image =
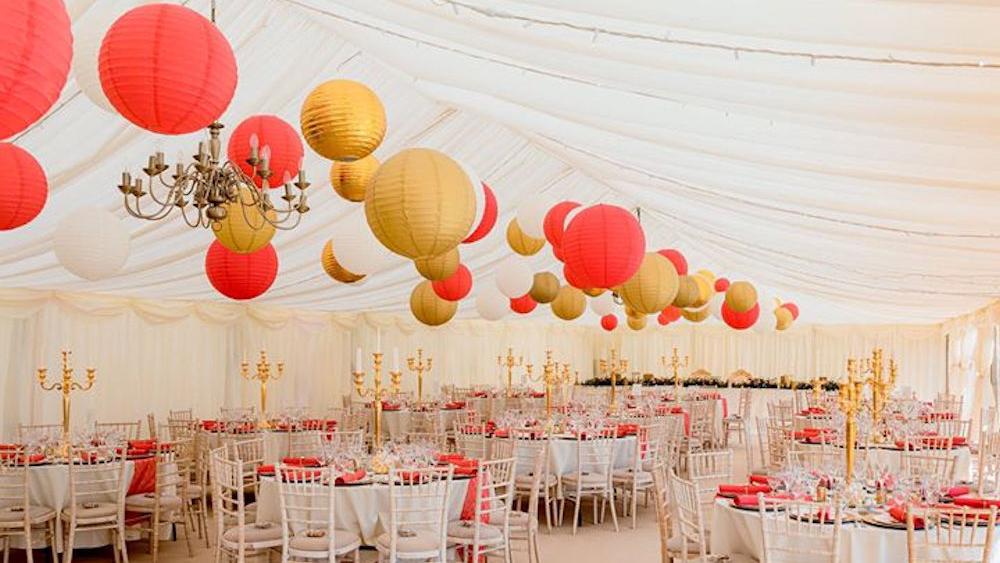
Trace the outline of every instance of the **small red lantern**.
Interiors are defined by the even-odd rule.
[[[658,321],[662,326],[678,320],[682,315],[681,309],[672,305],[665,308],[658,316]]]
[[[237,164],[244,173],[253,179],[258,188],[262,186],[262,180],[254,168],[247,161],[251,154],[252,147],[256,147],[260,156],[266,146],[270,154],[269,167],[271,174],[268,185],[273,188],[282,186],[286,177],[293,179],[298,173],[304,150],[300,137],[293,127],[275,115],[254,115],[242,121],[234,130],[229,139],[227,150],[228,159]]]
[[[782,304],[782,307],[786,308],[792,315],[793,320],[797,320],[799,316],[799,309],[797,305],[791,302],[786,302]]]
[[[725,292],[730,286],[730,281],[724,277],[720,277],[716,279],[714,286],[716,292],[721,293]]]
[[[580,207],[579,203],[572,201],[565,201],[555,205],[546,213],[543,224],[543,230],[546,238],[553,247],[558,247],[561,245],[563,236],[565,231],[565,221],[570,212],[574,209]]]
[[[449,277],[443,280],[433,281],[431,285],[433,290],[438,297],[448,301],[459,301],[465,297],[470,293],[472,286],[472,279],[471,274],[465,265],[460,264],[455,272]]]
[[[256,252],[245,254],[238,254],[226,248],[219,241],[214,241],[209,248],[205,260],[205,270],[210,283],[220,293],[234,300],[246,300],[255,298],[267,291],[275,280],[278,268],[277,254],[271,243]]]
[[[760,307],[759,303],[755,304],[752,308],[743,313],[738,313],[729,308],[727,304],[723,302],[721,309],[722,316],[725,323],[736,330],[744,330],[753,326],[758,320],[760,312]]]
[[[537,302],[528,293],[523,296],[510,299],[510,307],[512,311],[521,314],[527,314],[533,311],[537,307]]]
[[[600,323],[603,329],[609,332],[614,330],[618,324],[618,320],[616,315],[612,314],[602,316]]]
[[[40,213],[46,202],[48,193],[47,180],[43,169],[30,153],[10,143],[0,143],[0,230],[11,230],[30,222]]]
[[[120,17],[109,29],[101,45],[98,64],[102,87],[110,102],[122,116],[139,127],[161,134],[183,134],[203,129],[218,119],[230,104],[237,84],[237,63],[230,44],[212,22],[189,8],[173,4],[157,3],[134,8]]]
[[[641,263],[645,252],[645,236],[635,216],[625,209],[613,205],[599,204],[579,212],[570,222],[565,231],[560,249],[568,270],[579,276],[579,281],[584,287],[609,288],[622,284],[634,275]]]
[[[674,266],[677,271],[678,275],[687,275],[688,271],[688,265],[686,259],[681,252],[675,249],[663,249],[658,251],[658,253],[667,258]]]
[[[482,239],[490,233],[496,223],[498,215],[498,207],[496,198],[493,192],[484,181],[482,187],[484,194],[484,209],[476,228],[461,242],[465,244],[470,244]]]
[[[70,20],[62,0],[19,0],[3,3],[3,15],[0,19],[0,101],[0,139],[6,139],[22,131],[45,114],[56,101],[67,79],[71,63],[73,39]]]

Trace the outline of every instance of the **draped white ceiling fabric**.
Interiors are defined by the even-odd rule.
[[[574,0],[219,0],[219,25],[237,53],[241,75],[235,99],[222,119],[230,128],[251,113],[274,113],[297,125],[300,103],[313,86],[337,76],[363,81],[377,92],[387,109],[389,133],[376,154],[383,159],[408,146],[433,146],[467,163],[495,189],[502,210],[497,229],[488,239],[461,251],[478,284],[490,283],[494,268],[508,253],[502,231],[519,203],[536,196],[639,207],[650,248],[678,247],[693,265],[736,279],[749,279],[774,295],[799,303],[804,323],[930,323],[985,306],[1000,283],[1000,232],[994,213],[999,205],[1000,57],[996,40],[1000,7],[989,2],[693,2]],[[0,285],[157,298],[221,300],[203,276],[204,252],[213,237],[209,232],[187,228],[179,218],[151,223],[128,218],[133,252],[120,275],[98,282],[82,282],[59,266],[52,249],[52,232],[60,219],[83,205],[95,205],[125,217],[115,184],[125,166],[135,172],[151,150],[190,154],[200,135],[165,137],[145,132],[91,104],[71,79],[51,114],[15,140],[40,160],[50,179],[50,199],[43,213],[24,229],[0,233]],[[282,307],[334,311],[373,310],[405,313],[417,273],[403,260],[354,288],[327,279],[318,261],[322,245],[355,207],[339,199],[328,186],[328,164],[307,150],[312,209],[299,228],[274,237],[280,263],[278,279],[260,303]],[[116,4],[105,0],[66,0],[75,28]],[[548,249],[531,260],[536,269],[560,269]],[[186,5],[208,15],[208,0],[189,0]],[[475,316],[470,298],[459,315]]]

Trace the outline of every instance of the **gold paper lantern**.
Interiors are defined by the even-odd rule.
[[[541,250],[545,244],[545,238],[534,238],[527,235],[519,228],[516,217],[509,222],[506,232],[506,236],[509,246],[517,253],[524,256],[530,256],[535,254]]]
[[[712,285],[714,290],[714,284],[716,277],[714,273],[709,270],[705,269],[701,269],[696,272],[696,275],[700,276],[704,278]]]
[[[661,311],[672,303],[677,294],[679,282],[676,270],[667,258],[655,252],[645,254],[638,270],[630,279],[616,289],[624,303],[636,311],[645,315],[656,313]]]
[[[418,284],[413,290],[410,297],[410,303],[411,311],[416,319],[422,323],[431,326],[438,326],[451,320],[457,311],[458,301],[448,301],[441,298],[434,292],[430,281],[425,280]]]
[[[275,227],[265,219],[257,207],[251,205],[254,200],[254,195],[249,187],[243,185],[240,189],[240,199],[245,205],[224,204],[227,211],[226,217],[220,221],[215,222],[212,226],[213,233],[219,242],[228,249],[234,252],[244,254],[252,253],[263,248],[269,244],[275,233]],[[276,220],[276,213],[270,209],[265,217]]]
[[[725,302],[729,309],[737,313],[743,313],[752,309],[757,302],[758,298],[756,290],[753,285],[745,281],[732,282],[726,292]]]
[[[438,256],[454,248],[468,235],[475,217],[475,195],[469,178],[457,163],[445,155],[432,149],[417,148],[403,150],[386,161],[379,167],[366,192],[365,210],[368,223],[373,233],[383,245],[396,254],[412,259]]]
[[[373,155],[369,155],[361,159],[351,162],[333,162],[330,169],[330,182],[336,193],[346,200],[353,202],[360,202],[364,201],[367,186],[375,174],[380,164],[377,158]]]
[[[689,275],[683,275],[679,277],[677,293],[672,304],[683,309],[691,306],[699,299],[699,288],[697,282]]]
[[[774,311],[774,314],[776,318],[776,331],[783,331],[790,327],[793,324],[794,320],[792,313],[787,308],[778,306]]]
[[[584,312],[586,308],[586,298],[582,291],[569,285],[564,285],[559,289],[555,298],[551,303],[551,308],[556,317],[567,321],[575,319],[581,316]]]
[[[638,311],[626,303],[624,306],[624,311],[627,317],[641,317],[646,315]]]
[[[338,262],[333,252],[332,241],[327,241],[322,251],[321,258],[322,265],[327,274],[335,280],[346,284],[350,284],[362,280],[365,276],[352,273],[341,266]]]
[[[560,283],[558,277],[552,273],[548,272],[541,272],[534,274],[533,283],[529,294],[534,301],[543,304],[552,302],[556,297],[560,288]]]
[[[690,307],[696,309],[703,307],[710,301],[714,293],[713,281],[708,279],[699,270],[699,272],[690,277],[696,282],[698,289],[698,296],[694,303],[692,303]]]
[[[300,113],[300,125],[303,136],[313,150],[327,159],[350,162],[364,158],[373,152],[383,140],[386,128],[386,116],[381,102],[374,92],[363,84],[349,80],[330,80],[319,85],[305,98]]]
[[[581,290],[588,296],[591,297],[597,297],[603,294],[606,290],[603,288],[586,288]]]
[[[627,323],[630,329],[637,331],[641,330],[646,327],[647,321],[647,317],[643,315],[639,316],[627,316]]]
[[[443,280],[451,276],[457,270],[460,263],[460,255],[457,248],[452,249],[439,256],[427,258],[419,258],[413,261],[419,274],[426,279],[433,281]]]
[[[687,320],[693,323],[698,323],[707,319],[710,315],[710,309],[708,306],[704,306],[698,309],[685,309],[681,310],[681,315]]]

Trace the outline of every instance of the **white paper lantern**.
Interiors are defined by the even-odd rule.
[[[497,269],[495,278],[496,286],[502,294],[510,298],[518,298],[528,293],[532,287],[533,281],[533,274],[526,261],[515,256],[509,256],[501,262]]]
[[[102,88],[98,70],[98,56],[101,44],[108,29],[121,15],[135,7],[152,3],[156,0],[104,0],[95,4],[82,15],[78,24],[74,26],[74,36],[73,55],[71,68],[76,82],[84,94],[97,106],[110,113],[117,113],[109,101]]]
[[[127,260],[130,249],[130,234],[122,221],[111,212],[88,206],[76,210],[62,219],[55,230],[53,238],[54,251],[61,265],[78,277],[91,281],[97,281],[114,275],[119,272]]]
[[[485,283],[482,290],[478,294],[476,298],[476,307],[477,311],[482,318],[493,321],[498,320],[507,315],[509,311],[509,299],[495,288]]]
[[[606,291],[595,297],[590,299],[590,305],[593,312],[600,317],[613,313],[615,309],[615,305],[614,298],[611,292]]]
[[[361,275],[370,275],[386,268],[393,264],[393,254],[378,241],[368,225],[363,207],[355,206],[347,217],[339,223],[332,238],[338,262],[350,272]]]
[[[551,208],[553,204],[549,198],[545,197],[539,197],[530,199],[521,205],[517,210],[516,216],[518,225],[525,234],[531,237],[544,239],[544,222],[545,216]]]

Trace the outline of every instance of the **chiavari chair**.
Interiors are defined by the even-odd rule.
[[[670,504],[671,496],[669,478],[669,474],[673,471],[667,463],[662,461],[651,469],[653,478],[654,496],[654,504],[660,541],[661,563],[671,563],[672,559],[668,547],[668,543],[672,534],[671,508]]]
[[[217,536],[215,558],[218,563],[224,555],[226,560],[241,563],[247,560],[247,556],[266,552],[282,547],[282,532],[281,527],[270,522],[248,523],[246,496],[247,489],[242,464],[238,459],[229,459],[228,448],[222,447],[214,450],[210,453],[213,513],[216,520],[216,532]]]
[[[358,534],[337,528],[335,504],[336,490],[333,468],[310,469],[306,470],[299,467],[280,466],[276,472],[278,485],[281,511],[282,562],[327,560],[332,562],[342,555],[351,554],[353,563],[360,563],[361,538]]]
[[[179,422],[187,421],[188,422],[194,422],[193,409],[182,409],[180,410],[169,410],[168,415],[168,420],[175,420]]]
[[[265,455],[264,450],[264,439],[258,436],[247,440],[235,441],[227,443],[228,453],[228,458],[235,460],[240,463],[244,481],[248,490],[255,493],[258,491],[259,483],[258,469],[264,462]]]
[[[653,491],[653,482],[651,468],[656,465],[661,449],[665,428],[661,425],[639,425],[636,432],[633,450],[630,455],[630,467],[613,472],[613,484],[619,491],[619,495],[622,501],[622,516],[632,515],[632,528],[636,529],[638,498],[641,492],[645,497],[645,503],[647,507],[649,498]]]
[[[362,430],[342,431],[338,431],[326,435],[331,448],[336,451],[357,451],[364,447],[364,435]]]
[[[950,448],[939,448],[935,449],[906,450],[901,453],[901,472],[912,477],[927,478],[935,478],[943,482],[951,482],[954,477],[955,458]]]
[[[731,432],[736,432],[741,445],[744,441],[745,429],[750,418],[751,396],[751,388],[741,388],[739,394],[739,401],[736,413],[731,414],[723,419],[723,446],[728,445],[729,436]]]
[[[150,549],[154,563],[158,560],[161,524],[179,525],[184,528],[184,535],[189,557],[194,556],[191,540],[190,516],[188,512],[189,503],[185,501],[189,495],[190,471],[193,464],[193,444],[189,441],[176,441],[168,446],[159,446],[155,456],[155,484],[153,492],[130,495],[125,498],[126,513],[132,516],[125,523],[130,528],[150,537]]]
[[[540,563],[538,544],[539,521],[537,515],[542,492],[547,495],[552,488],[548,484],[549,473],[548,468],[550,438],[530,441],[542,443],[541,447],[515,448],[517,459],[517,467],[530,468],[529,472],[516,475],[514,485],[514,491],[517,510],[512,510],[509,516],[510,540],[526,540],[528,563]],[[549,529],[551,532],[551,503],[546,497],[545,506]],[[527,504],[525,510],[520,510],[522,498],[527,493]],[[525,464],[525,460],[531,463]]]
[[[139,439],[141,427],[141,419],[133,422],[99,422],[95,423],[95,430],[101,434],[114,433],[120,435],[124,441]]]
[[[686,560],[696,559],[703,562],[713,561],[709,553],[708,538],[702,504],[698,489],[694,482],[681,478],[671,470],[669,474],[670,497],[672,501],[672,518],[677,533],[666,541],[666,550],[669,560],[677,559]]]
[[[211,547],[210,536],[208,529],[208,516],[209,508],[208,501],[210,484],[209,479],[209,435],[204,429],[199,429],[193,434],[192,443],[192,452],[193,458],[191,464],[190,478],[185,499],[188,505],[187,509],[190,514],[199,537],[204,538],[206,547]]]
[[[911,505],[906,512],[908,563],[931,563],[945,561],[951,563],[991,563],[994,529],[997,523],[997,508],[981,509],[939,506],[931,507],[916,507]],[[922,520],[922,527],[915,524]]]
[[[4,451],[0,457],[0,514],[0,544],[3,548],[3,560],[8,562],[12,539],[22,536],[25,547],[25,556],[28,563],[34,563],[33,548],[35,535],[41,536],[50,545],[53,561],[57,561],[56,540],[56,529],[57,513],[51,508],[31,503],[29,456],[23,448]]]
[[[318,430],[310,430],[306,431],[293,431],[287,432],[288,444],[287,452],[289,457],[320,457],[323,451],[324,433]]]
[[[125,539],[125,497],[127,484],[125,467],[124,448],[75,448],[71,451],[72,463],[68,464],[70,487],[70,504],[60,512],[63,530],[63,563],[71,563],[77,534],[95,531],[106,531],[111,533],[117,561],[119,556],[128,561]]]
[[[768,414],[768,418],[786,428],[791,429],[794,425],[794,416],[796,411],[793,402],[789,401],[769,402],[767,406]]]
[[[576,468],[574,472],[562,476],[563,494],[560,504],[560,516],[565,517],[565,504],[567,500],[574,504],[573,522],[573,535],[575,535],[580,519],[580,513],[583,500],[589,497],[592,501],[594,524],[602,522],[607,507],[609,504],[616,533],[619,529],[614,496],[615,492],[613,484],[614,449],[616,428],[606,428],[594,431],[589,436],[582,432],[577,434],[575,441]],[[598,516],[598,504],[600,504],[600,520]]]
[[[454,435],[456,450],[459,453],[470,459],[487,459],[489,452],[489,444],[487,439],[486,428],[482,425],[470,425],[456,421],[454,424]]]
[[[389,475],[389,497],[390,505],[388,530],[375,538],[379,563],[396,563],[401,560],[409,560],[446,562],[448,543],[446,538],[448,523],[447,504],[454,468],[449,466],[444,468],[438,467],[400,470],[392,468]]]
[[[991,431],[983,433],[980,440],[976,476],[977,491],[980,496],[989,496],[995,498],[1000,495],[1000,432]]]
[[[411,444],[420,444],[438,452],[444,452],[447,448],[447,437],[445,433],[427,432],[407,432],[407,442]]]
[[[519,508],[521,499],[535,494],[538,498],[533,505],[529,500],[529,508],[542,502],[545,510],[547,530],[551,532],[553,519],[558,521],[558,501],[560,486],[559,476],[551,470],[551,434],[546,434],[540,437],[536,431],[521,429],[513,429],[510,434],[510,441],[513,446],[513,454],[517,459],[517,468],[529,470],[518,474],[515,479],[515,495]],[[537,475],[535,467],[541,463],[541,475]]]
[[[62,433],[62,424],[44,424],[32,425],[18,424],[17,437],[18,435],[18,443],[24,444],[34,440],[39,441],[58,441]]]
[[[447,542],[460,547],[465,559],[471,561],[479,561],[483,558],[502,553],[504,561],[511,563],[510,542],[510,514],[513,497],[516,466],[516,457],[510,457],[480,462],[476,472],[474,498],[474,512],[472,520],[464,520],[450,523],[447,528]]]
[[[687,477],[695,486],[703,507],[702,512],[711,514],[719,484],[732,483],[734,470],[733,463],[733,452],[729,449],[723,450],[709,450],[701,452],[691,452],[687,454]]]
[[[840,559],[840,548],[843,517],[839,500],[835,497],[830,502],[780,501],[767,500],[762,493],[758,495],[759,522],[762,540],[762,554],[761,563],[799,563],[805,561],[813,563],[838,563]]]

